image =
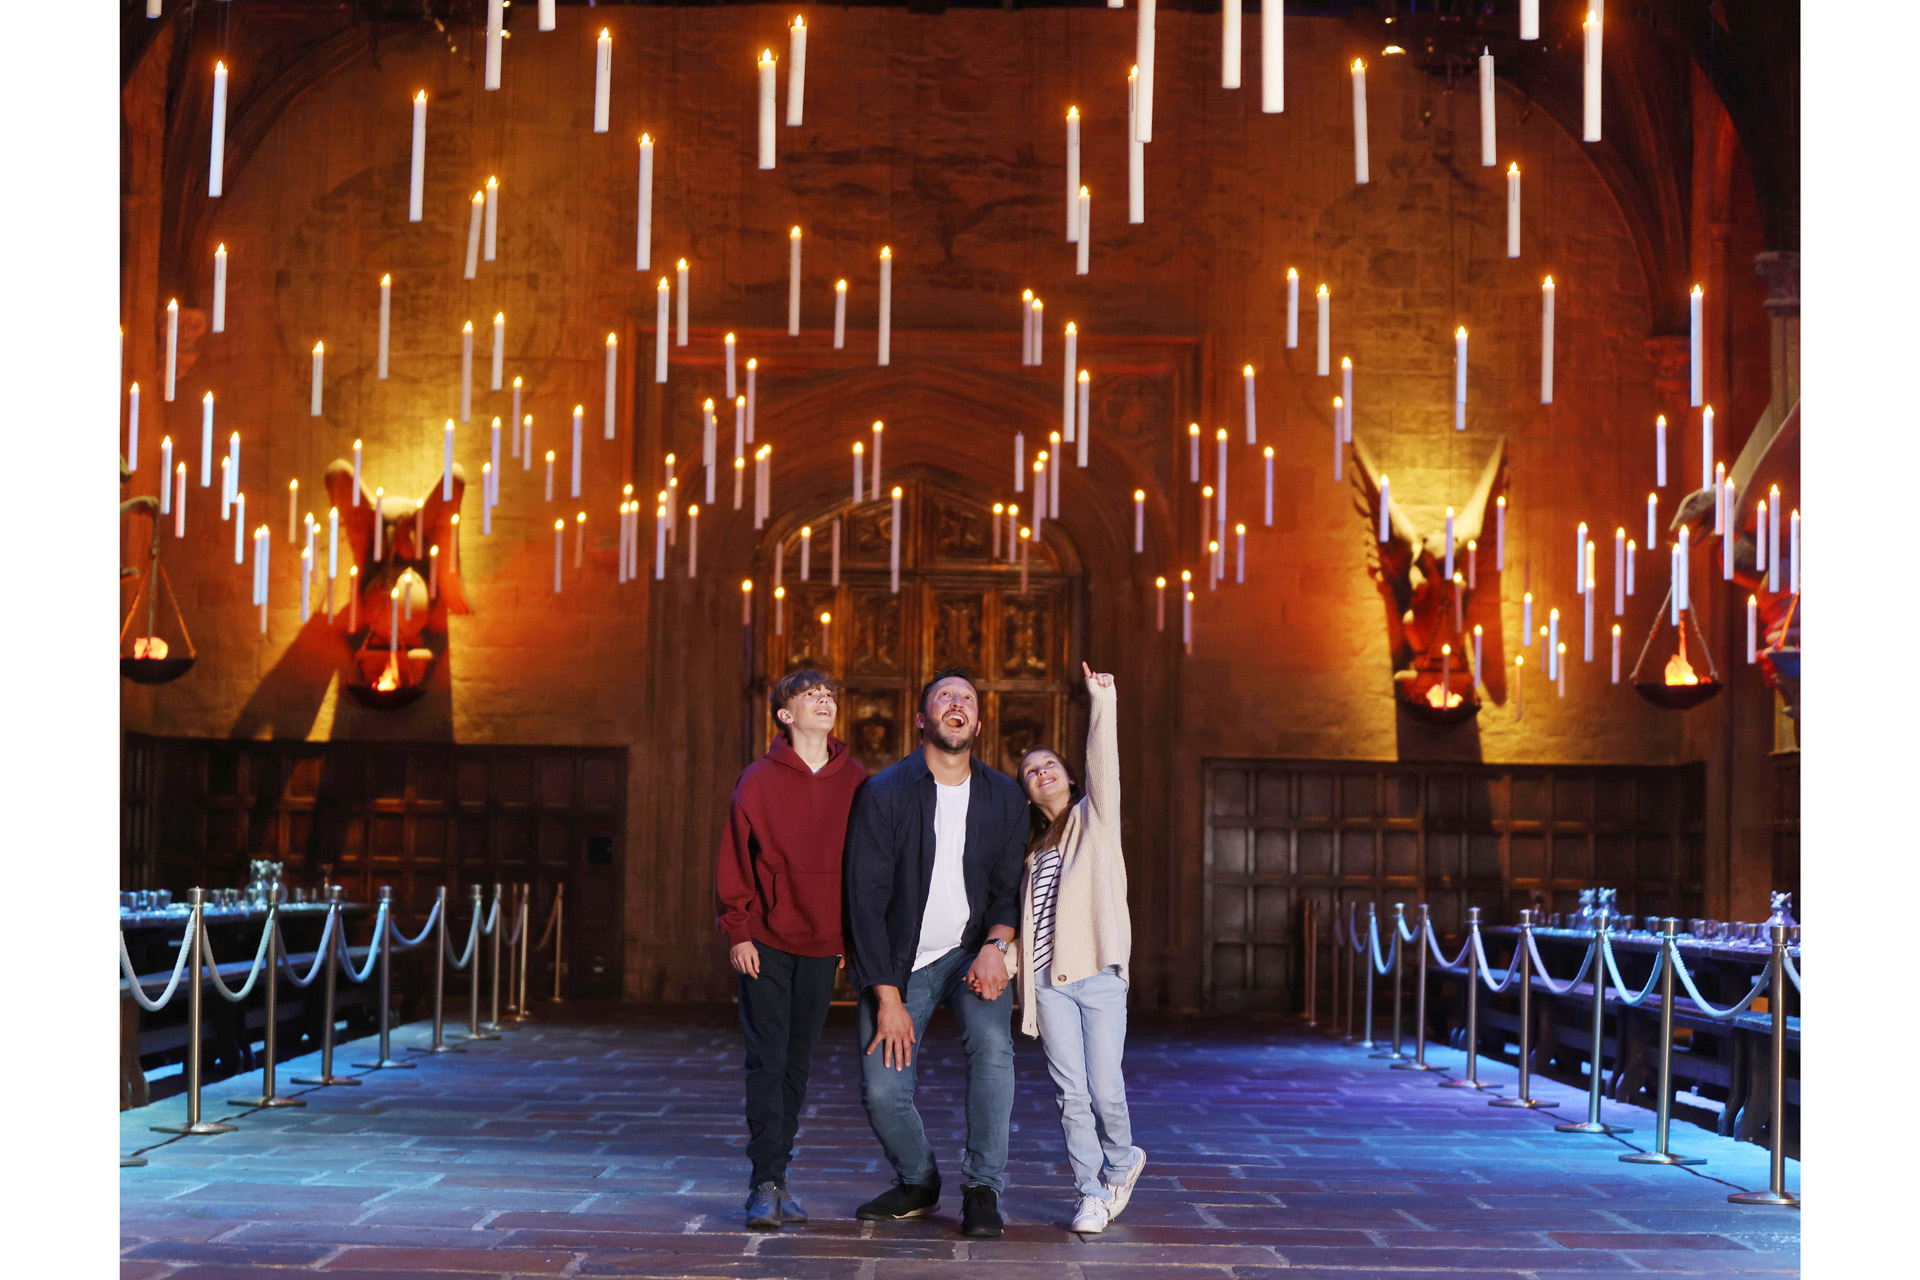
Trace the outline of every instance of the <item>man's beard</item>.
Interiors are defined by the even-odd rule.
[[[967,729],[959,731],[964,737],[949,737],[943,721],[936,721],[929,728],[929,737],[937,748],[947,753],[956,755],[966,753],[978,736],[980,728],[979,721],[972,722]]]

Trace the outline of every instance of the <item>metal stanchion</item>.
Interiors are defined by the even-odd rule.
[[[186,1069],[188,1114],[185,1125],[152,1126],[154,1132],[200,1135],[234,1132],[236,1125],[201,1120],[202,1028],[203,993],[202,988],[204,889],[194,888],[189,891],[190,915],[182,946],[188,949],[188,1029]]]
[[[1467,966],[1467,1012],[1465,1045],[1466,1061],[1466,1075],[1462,1078],[1443,1080],[1439,1087],[1480,1090],[1491,1087],[1477,1080],[1477,1041],[1478,995],[1481,979],[1477,941],[1479,925],[1480,908],[1469,908],[1466,950]]]
[[[1668,1150],[1672,1089],[1672,1063],[1675,947],[1679,920],[1669,917],[1662,920],[1660,997],[1661,1003],[1660,1047],[1655,1142],[1653,1151],[1622,1154],[1618,1160],[1628,1163],[1668,1165],[1697,1165],[1707,1163],[1703,1158],[1676,1155]]]
[[[1364,1006],[1364,1037],[1356,1043],[1363,1049],[1372,1049],[1377,1047],[1373,1037],[1373,999],[1376,971],[1373,942],[1377,935],[1377,916],[1375,904],[1369,902],[1367,908],[1368,934],[1361,942],[1362,963],[1366,974]]]
[[[500,1039],[497,1033],[482,1030],[479,1021],[480,993],[480,947],[477,933],[471,933],[472,943],[468,960],[470,987],[469,1029],[461,1037],[469,1041]],[[476,922],[482,918],[483,908],[483,888],[476,883],[470,889],[473,917]]]
[[[1431,925],[1428,904],[1418,904],[1417,936],[1416,997],[1415,1053],[1413,1059],[1393,1062],[1391,1068],[1418,1071],[1427,1071],[1435,1069],[1425,1062],[1427,975],[1427,954],[1430,947],[1430,935]]]
[[[1488,1105],[1493,1107],[1528,1109],[1542,1108],[1553,1104],[1531,1098],[1530,1091],[1531,987],[1532,979],[1530,942],[1534,913],[1531,909],[1521,909],[1520,914],[1520,928],[1518,954],[1521,971],[1520,975],[1517,1097],[1493,1099]]]
[[[374,1062],[352,1064],[358,1068],[370,1070],[399,1069],[417,1069],[417,1063],[392,1058],[390,1041],[391,969],[391,886],[381,886],[379,892],[379,908],[376,918],[377,963],[379,971],[378,1059]]]
[[[439,916],[435,934],[435,972],[432,1005],[432,1039],[428,1047],[413,1046],[412,1052],[435,1054],[464,1052],[463,1048],[444,1044],[444,1001],[447,915],[446,904],[446,889],[443,885],[437,892],[435,909]]]
[[[485,1027],[490,1032],[498,1033],[503,1029],[500,1013],[501,940],[504,925],[501,910],[503,885],[497,881],[493,886],[493,901],[490,910],[491,926],[491,970],[490,1019]]]
[[[530,928],[531,884],[523,882],[520,886],[519,927],[519,939],[516,970],[517,997],[514,1002],[512,1020],[518,1024],[530,1021],[527,972],[529,954],[532,944]]]
[[[328,909],[325,927],[327,953],[322,961],[324,970],[323,1015],[320,1074],[316,1077],[294,1078],[291,1083],[318,1086],[360,1086],[363,1082],[356,1078],[335,1075],[332,1070],[333,1061],[336,983],[336,976],[344,926],[341,916],[342,887],[334,885],[328,887]]]
[[[278,934],[277,915],[282,890],[278,884],[270,885],[265,929],[275,935],[267,945],[267,970],[265,974],[264,1015],[263,1085],[262,1094],[257,1097],[230,1100],[229,1105],[255,1108],[303,1107],[308,1104],[303,1100],[278,1097],[276,1093],[278,959],[281,946]]]
[[[550,1003],[562,1003],[561,982],[565,968],[564,931],[564,881],[556,884],[553,982]]]
[[[1317,992],[1317,921],[1316,904],[1311,898],[1304,903],[1303,933],[1305,944],[1304,984],[1305,988],[1305,1023],[1310,1028],[1316,1026]]]
[[[1771,1070],[1771,1102],[1769,1120],[1770,1177],[1768,1190],[1735,1193],[1728,1196],[1729,1203],[1752,1205],[1800,1206],[1800,1198],[1786,1191],[1784,1178],[1785,1058],[1785,1000],[1786,988],[1785,973],[1787,926],[1783,923],[1769,923],[1772,947],[1769,969],[1769,995]]]
[[[1333,926],[1329,960],[1330,978],[1330,1024],[1342,1019],[1344,1007],[1341,1000],[1343,958],[1342,954],[1345,949],[1345,941],[1336,901],[1333,905],[1331,922]],[[1335,1024],[1329,1028],[1329,1034],[1338,1034],[1343,1029]]]
[[[1583,1122],[1562,1123],[1555,1126],[1556,1131],[1572,1133],[1605,1134],[1632,1132],[1632,1128],[1607,1124],[1601,1120],[1601,1101],[1603,1085],[1604,1031],[1604,995],[1606,984],[1606,972],[1601,943],[1609,928],[1609,918],[1607,906],[1603,903],[1596,907],[1593,917],[1594,930],[1593,993],[1591,1028],[1592,1039],[1588,1109],[1588,1119]]]
[[[1398,1063],[1407,1060],[1402,1050],[1402,1015],[1403,961],[1401,928],[1404,922],[1404,903],[1395,903],[1393,920],[1390,924],[1390,955],[1393,968],[1392,1029],[1391,1047],[1388,1051],[1371,1054],[1370,1057]]]

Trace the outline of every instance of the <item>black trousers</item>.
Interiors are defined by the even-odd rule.
[[[834,987],[838,957],[801,957],[756,941],[761,966],[758,978],[739,975],[739,1013],[745,1041],[747,1153],[752,1165],[751,1185],[772,1181],[783,1186],[806,1095],[811,1056],[824,1027]]]

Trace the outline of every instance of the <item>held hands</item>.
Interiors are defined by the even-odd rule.
[[[747,977],[757,979],[760,974],[760,959],[757,946],[751,939],[730,947],[729,962],[735,971]]]
[[[965,979],[966,986],[982,999],[990,1002],[997,999],[1008,983],[1007,961],[998,948],[989,943],[983,947],[970,968]]]
[[[1103,691],[1110,693],[1114,690],[1114,676],[1109,673],[1095,673],[1083,659],[1082,665],[1090,695],[1097,695]]]

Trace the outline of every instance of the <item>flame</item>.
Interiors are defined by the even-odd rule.
[[[1437,709],[1451,708],[1460,705],[1463,700],[1463,696],[1443,689],[1440,683],[1436,682],[1429,687],[1426,696],[1426,701],[1433,707]]]
[[[389,692],[400,686],[397,651],[390,659],[387,665],[372,687],[378,692]]]
[[[1666,664],[1664,679],[1666,684],[1670,686],[1696,685],[1701,681],[1683,654],[1677,653]]]
[[[156,636],[136,637],[133,644],[133,657],[137,659],[164,659],[168,653],[168,646],[165,640]]]

